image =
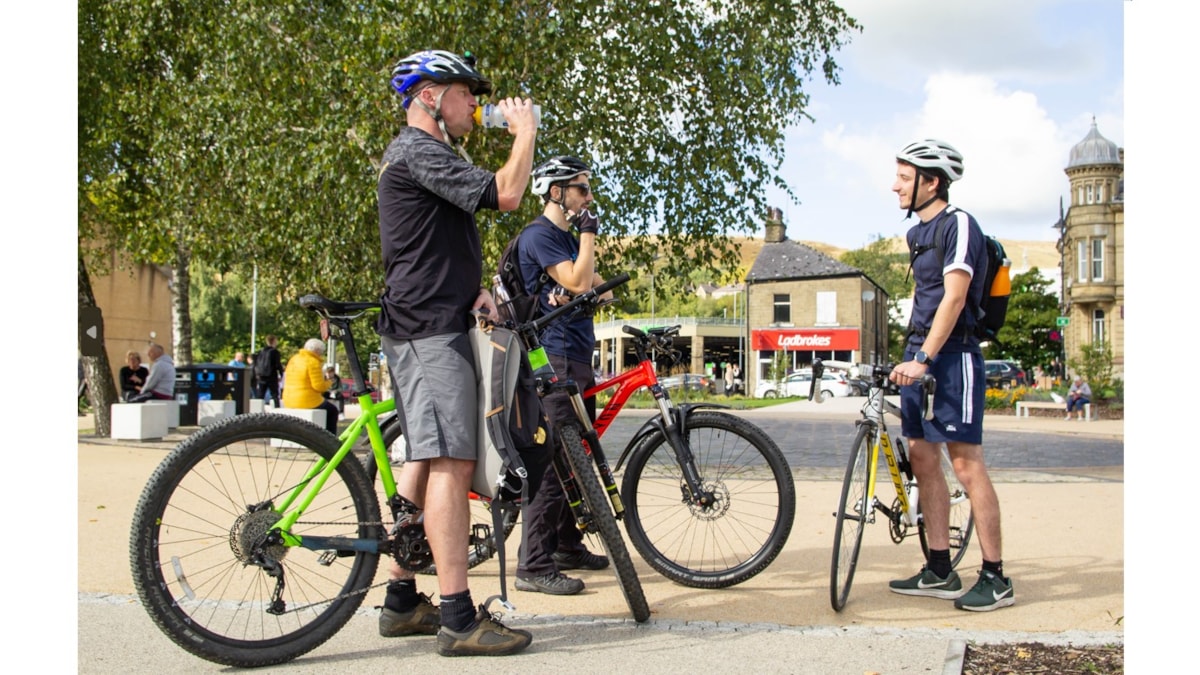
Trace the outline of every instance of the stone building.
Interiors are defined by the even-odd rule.
[[[125,363],[125,354],[131,349],[140,353],[144,363],[148,367],[147,349],[150,342],[158,342],[173,357],[173,329],[168,268],[145,264],[133,264],[120,255],[113,253],[108,256],[106,274],[90,276],[92,291],[103,318],[105,344],[114,382],[118,382],[118,372]]]
[[[1114,376],[1122,378],[1124,365],[1124,240],[1123,149],[1101,135],[1094,120],[1086,137],[1071,149],[1065,172],[1070,181],[1070,206],[1059,222],[1060,238],[1057,246],[1062,257],[1063,315],[1070,321],[1063,331],[1064,349],[1068,366],[1078,359],[1083,345],[1106,341],[1111,347],[1114,364]]]
[[[769,209],[764,244],[746,278],[748,342],[746,357],[747,390],[753,393],[759,381],[768,378],[776,356],[782,352],[787,369],[803,369],[816,358],[872,363],[887,358],[887,292],[861,271],[827,256],[805,245],[788,239],[779,209]]]

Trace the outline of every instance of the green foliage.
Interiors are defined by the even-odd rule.
[[[1113,386],[1113,358],[1110,344],[1106,342],[1092,342],[1081,345],[1078,357],[1069,360],[1068,365],[1071,370],[1082,375],[1096,397],[1102,397],[1106,390],[1112,390],[1115,396],[1115,390]]]
[[[1056,319],[1059,313],[1057,297],[1049,290],[1051,282],[1040,275],[1039,269],[1035,267],[1012,278],[1006,324],[999,333],[1000,344],[993,344],[986,348],[986,358],[1012,360],[1022,364],[1032,377],[1032,367],[1037,366],[1046,367],[1061,350],[1062,342],[1050,340],[1050,333],[1056,329]]]
[[[779,175],[786,126],[807,118],[805,82],[815,74],[836,84],[838,68],[832,56],[860,26],[830,0],[785,4],[750,0],[707,6],[647,1],[501,4],[462,0],[430,6],[393,3],[187,3],[180,0],[82,0],[79,4],[79,168],[80,240],[98,240],[140,262],[205,261],[217,273],[237,272],[246,279],[257,262],[261,284],[274,288],[283,304],[310,290],[348,301],[376,298],[383,283],[374,186],[381,156],[404,115],[388,84],[391,65],[405,54],[426,47],[476,52],[480,68],[496,84],[497,96],[531,96],[544,108],[537,159],[570,152],[593,164],[603,222],[601,274],[640,269],[661,253],[659,297],[674,297],[694,269],[732,269],[737,256],[722,242],[729,234],[757,230],[768,184],[788,189]],[[513,214],[481,213],[484,259],[494,264],[504,243],[541,209],[532,198]],[[495,170],[505,162],[511,142],[507,133],[479,130],[463,144],[478,165]]]
[[[889,324],[888,329],[888,358],[894,362],[900,362],[903,357],[906,326],[890,318],[897,312],[899,300],[912,297],[915,284],[908,273],[909,260],[906,253],[896,253],[889,250],[890,242],[878,233],[873,240],[864,247],[843,253],[838,260],[843,263],[859,269],[883,289],[888,295]]]

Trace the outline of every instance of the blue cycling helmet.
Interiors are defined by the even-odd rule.
[[[425,50],[413,54],[400,60],[393,68],[391,84],[395,91],[404,97],[402,105],[406,110],[411,102],[415,87],[422,79],[440,83],[465,82],[474,96],[489,95],[493,92],[493,83],[475,69],[475,56],[469,52],[461,56],[442,50]]]

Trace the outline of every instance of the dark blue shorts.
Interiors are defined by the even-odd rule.
[[[922,439],[935,443],[954,442],[982,444],[984,400],[986,386],[982,353],[941,353],[927,371],[937,379],[933,405],[933,419],[925,421],[920,412],[921,389],[919,385],[901,387],[902,431],[904,437]],[[912,360],[917,349],[910,345],[905,352],[905,361]]]

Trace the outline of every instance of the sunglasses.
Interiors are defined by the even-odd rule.
[[[576,188],[580,190],[582,195],[586,197],[591,193],[591,189],[588,184],[574,183],[570,183],[565,185],[565,187],[570,188]]]

